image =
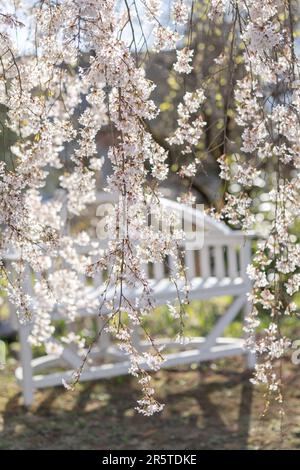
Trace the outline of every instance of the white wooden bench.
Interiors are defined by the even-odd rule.
[[[165,345],[163,368],[179,365],[219,359],[226,356],[245,355],[247,367],[253,368],[255,364],[255,356],[244,348],[244,338],[231,338],[222,336],[226,328],[241,312],[245,313],[249,307],[246,296],[251,286],[245,270],[251,259],[251,239],[240,232],[232,230],[225,225],[191,208],[184,208],[184,220],[196,230],[203,230],[204,222],[204,245],[196,241],[185,253],[185,263],[191,287],[189,299],[206,300],[221,296],[232,296],[232,302],[229,307],[219,318],[207,337],[194,337],[186,346],[165,338],[156,338],[156,343]],[[16,377],[23,390],[24,403],[27,407],[33,403],[35,389],[62,385],[62,380],[71,381],[74,369],[80,367],[82,360],[73,348],[61,343],[61,355],[48,354],[32,360],[32,350],[28,340],[31,328],[31,324],[19,325],[20,352],[21,366],[16,369]],[[80,378],[81,382],[127,374],[129,366],[128,357],[118,349],[117,345],[113,343],[107,334],[102,334],[98,345],[93,348],[90,356],[91,360],[85,365]],[[176,288],[167,275],[163,263],[155,263],[148,272],[157,306],[165,304],[169,301],[176,299]],[[163,198],[162,205],[169,210],[182,212],[182,205]],[[80,311],[80,318],[98,318],[98,308],[93,311]],[[137,347],[145,352],[149,346],[148,342],[137,337]],[[89,295],[97,297],[100,284],[89,287]],[[140,293],[128,291],[128,295],[134,298]],[[54,319],[60,318],[57,312],[52,314]],[[103,201],[110,197],[105,195]]]

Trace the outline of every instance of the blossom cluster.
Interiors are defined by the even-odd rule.
[[[300,129],[297,117],[299,110],[299,91],[297,86],[298,62],[294,52],[293,31],[288,31],[286,24],[282,19],[286,15],[293,25],[293,11],[281,2],[266,0],[263,9],[260,0],[231,2],[241,28],[239,40],[244,50],[244,76],[237,81],[235,91],[236,122],[240,126],[242,142],[239,154],[225,155],[220,159],[221,175],[236,190],[228,193],[226,206],[224,212],[231,223],[246,230],[262,230],[263,241],[259,241],[253,262],[248,271],[253,288],[249,299],[253,307],[246,321],[245,331],[248,337],[248,345],[259,357],[253,382],[266,384],[269,398],[274,395],[278,402],[282,403],[281,367],[277,367],[278,362],[286,353],[290,345],[290,340],[282,335],[280,326],[286,315],[295,315],[297,309],[292,296],[299,291],[299,258],[300,246],[297,238],[292,231],[300,212],[299,197],[299,133]],[[250,194],[256,186],[263,194],[263,200],[268,202],[271,212],[264,221],[261,212],[258,217],[257,198]],[[255,337],[256,332],[261,326],[260,312],[268,312],[269,325],[259,337]]]
[[[58,314],[72,323],[80,311],[98,312],[105,325],[105,333],[113,336],[130,360],[132,374],[138,376],[143,395],[138,404],[139,411],[148,416],[164,407],[155,399],[148,370],[157,370],[163,359],[161,352],[143,326],[145,317],[152,314],[155,304],[145,266],[149,263],[163,263],[167,257],[173,259],[170,280],[178,285],[178,280],[185,277],[178,254],[178,237],[170,233],[159,233],[148,225],[148,208],[161,214],[159,185],[168,178],[168,151],[157,142],[148,124],[158,116],[160,110],[152,97],[156,84],[149,80],[142,65],[135,35],[136,22],[141,30],[142,41],[146,41],[143,24],[147,25],[153,52],[173,50],[176,60],[172,67],[178,74],[194,75],[196,48],[191,47],[193,19],[190,3],[186,0],[170,1],[169,23],[163,20],[163,6],[161,0],[137,0],[131,3],[114,0],[39,0],[29,7],[28,2],[0,0],[0,103],[6,114],[5,127],[16,137],[0,165],[0,268],[10,299],[15,305],[20,322],[32,321],[30,341],[33,345],[45,344],[47,351],[59,351],[54,338],[53,313]],[[246,321],[247,344],[260,358],[253,381],[267,384],[269,393],[281,400],[281,378],[275,364],[285,353],[291,342],[281,334],[280,321],[287,315],[294,315],[296,310],[293,297],[300,287],[300,246],[292,228],[299,215],[299,114],[300,110],[299,65],[295,52],[293,33],[293,14],[288,2],[266,0],[262,9],[261,0],[211,0],[207,12],[209,20],[218,22],[223,17],[229,26],[231,42],[228,64],[223,53],[215,60],[216,65],[229,71],[228,82],[231,86],[236,56],[242,52],[243,71],[227,94],[228,101],[234,95],[234,120],[240,131],[241,141],[231,153],[225,128],[220,168],[228,187],[223,215],[229,223],[246,230],[258,228],[257,208],[259,204],[258,188],[272,209],[261,225],[264,230],[248,274],[254,286],[249,297],[252,309]],[[200,168],[194,152],[209,126],[204,115],[204,101],[210,97],[209,78],[194,89],[184,90],[177,111],[178,116],[176,130],[166,139],[169,146],[178,148],[183,158],[188,154],[190,161],[179,166],[179,177],[192,179]],[[112,133],[107,158],[111,171],[103,188],[117,200],[114,212],[106,217],[105,222],[110,238],[105,248],[80,227],[75,235],[71,230],[72,222],[97,200],[98,183],[103,161],[97,147],[97,136],[102,129]],[[75,334],[65,338],[65,344],[75,343],[83,357],[82,367],[74,372],[74,383],[78,380],[89,353],[81,337]],[[151,347],[147,353],[139,351],[134,342],[136,328],[143,331]],[[179,309],[169,306],[175,317],[183,318],[187,289],[186,285],[178,299]],[[56,191],[47,201],[43,196],[52,174],[58,175]],[[260,312],[268,313],[269,323],[259,340],[254,336],[260,325]],[[89,296],[87,277],[100,278],[98,296]],[[30,52],[25,54],[15,38],[25,30],[29,33],[27,41]],[[224,111],[224,127],[228,123],[229,103]],[[166,213],[163,218],[172,226],[173,214]],[[193,195],[189,191],[181,200],[193,200]],[[8,265],[5,260],[11,251],[12,262]],[[182,35],[184,29],[189,29],[187,41]]]
[[[0,223],[4,227],[0,242],[0,257],[5,261],[8,251],[13,250],[13,263],[1,262],[1,274],[5,277],[10,300],[16,305],[19,322],[32,322],[30,341],[33,345],[44,344],[47,351],[60,351],[53,337],[55,327],[53,321],[54,313],[72,323],[81,311],[98,313],[104,321],[110,319],[104,330],[116,339],[130,360],[132,373],[139,376],[143,397],[139,402],[139,410],[146,416],[163,408],[155,399],[147,367],[156,369],[162,360],[160,352],[148,333],[151,350],[142,354],[134,347],[132,326],[126,326],[125,318],[129,318],[131,324],[143,329],[143,319],[153,311],[155,304],[145,267],[148,262],[163,262],[166,256],[174,257],[176,265],[178,239],[163,233],[159,234],[148,225],[145,205],[160,212],[159,191],[154,188],[168,176],[167,151],[158,144],[147,129],[146,122],[156,117],[159,111],[150,97],[155,85],[146,78],[144,69],[138,65],[131,51],[131,45],[135,38],[122,38],[122,29],[136,17],[138,5],[120,7],[116,0],[64,0],[57,2],[37,1],[32,7],[19,1],[16,10],[13,2],[0,2],[0,53],[1,57],[0,102],[7,111],[6,125],[17,137],[10,149],[13,166],[7,161],[0,164]],[[96,142],[97,134],[101,129],[110,129],[113,137],[107,156],[113,169],[107,180],[105,191],[112,194],[118,202],[113,215],[106,217],[110,240],[105,250],[82,229],[75,235],[70,228],[74,219],[79,216],[97,199],[97,177],[104,160],[99,155]],[[146,15],[145,21],[151,23],[154,47],[157,51],[175,47],[180,36],[176,27],[188,20],[188,8],[184,2],[174,2],[171,26],[163,25],[160,20],[162,2],[155,0],[140,0],[139,6]],[[29,23],[27,43],[31,53],[24,55],[13,39],[23,25],[17,18],[26,15]],[[52,170],[58,173],[58,191],[46,202],[42,196]],[[89,347],[85,353],[81,338],[75,335],[67,340],[77,344],[83,356],[82,367],[74,373],[74,382],[78,381],[89,352]],[[97,296],[90,296],[86,277],[101,277],[101,290]],[[127,297],[127,289],[139,293],[132,302]],[[165,213],[165,220],[172,220],[172,215]],[[174,272],[174,282],[179,276]]]

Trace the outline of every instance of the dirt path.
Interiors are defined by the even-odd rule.
[[[297,368],[292,371],[289,362],[285,366],[286,396],[286,415],[282,440],[279,432],[280,420],[274,411],[263,420],[259,419],[264,403],[262,393],[252,387],[247,376],[243,371],[243,364],[241,360],[232,359],[218,364],[196,366],[178,371],[161,371],[155,376],[160,398],[167,404],[161,415],[150,418],[145,418],[136,414],[133,409],[138,392],[134,378],[126,377],[80,385],[75,392],[67,392],[61,387],[37,392],[35,405],[31,411],[25,411],[20,405],[20,391],[10,370],[0,371],[0,449],[247,449],[255,449],[300,448],[300,372]]]

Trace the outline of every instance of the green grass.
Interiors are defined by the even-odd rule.
[[[186,313],[184,332],[188,336],[205,336],[212,328],[216,321],[229,305],[232,300],[231,297],[220,297],[210,301],[193,301],[185,307]],[[170,314],[167,306],[161,306],[156,309],[155,313],[148,318],[145,319],[145,327],[155,335],[164,335],[168,337],[175,337],[179,330],[179,321],[174,320]],[[226,335],[236,337],[242,334],[242,329],[240,320],[238,317],[226,330]]]

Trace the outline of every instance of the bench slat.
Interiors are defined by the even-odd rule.
[[[210,273],[211,271],[210,266],[210,262],[209,251],[207,246],[204,246],[200,251],[200,265],[201,277],[205,279],[210,277]]]
[[[216,277],[219,279],[223,279],[225,276],[225,266],[224,249],[222,246],[218,246],[214,248],[215,262]]]

